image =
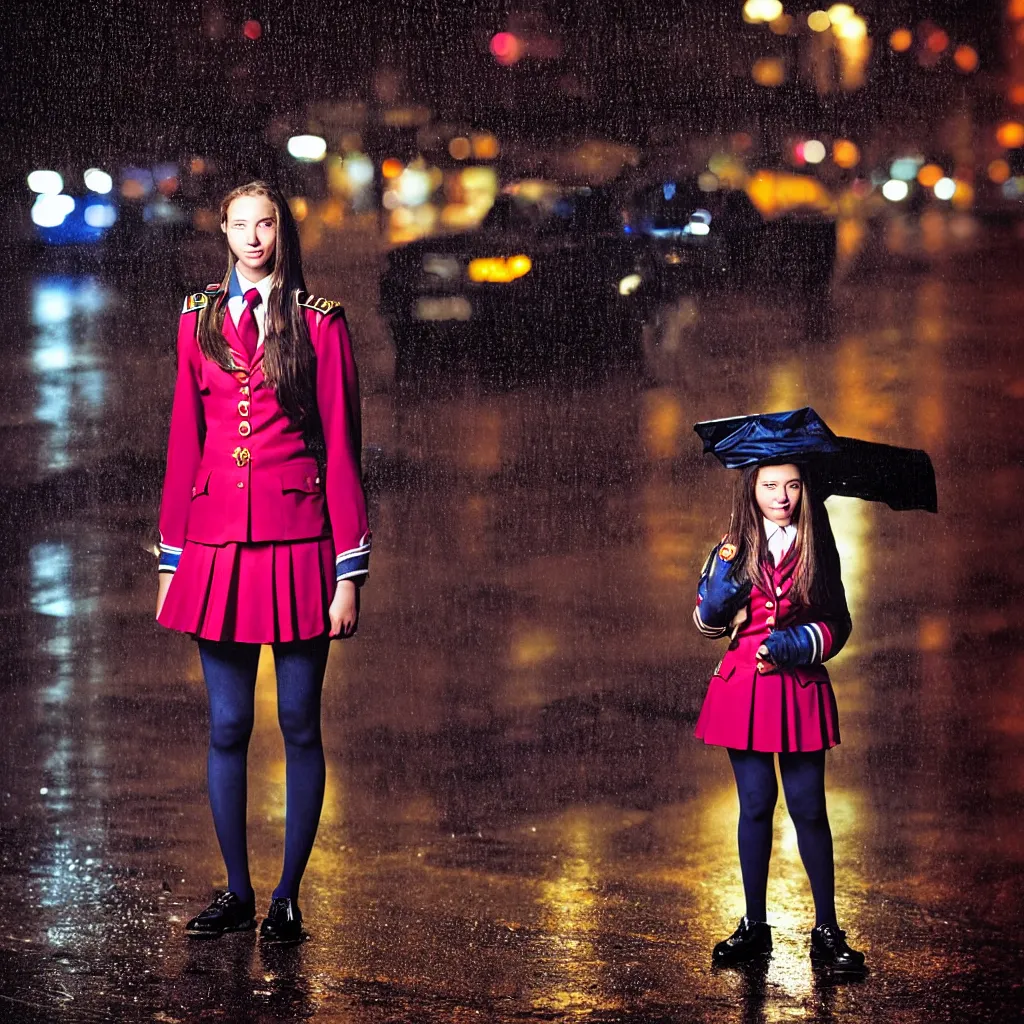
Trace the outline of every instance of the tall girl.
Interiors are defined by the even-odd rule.
[[[809,940],[812,961],[846,971],[863,971],[865,956],[848,945],[836,919],[832,838],[827,814],[824,782],[826,751],[840,742],[837,706],[825,662],[840,651],[850,634],[851,624],[834,540],[823,503],[813,501],[804,473],[795,463],[749,465],[736,483],[730,532],[710,554],[699,582],[694,621],[706,637],[731,637],[727,652],[712,675],[696,728],[698,738],[727,749],[736,780],[740,809],[737,841],[747,910],[734,934],[715,945],[711,962],[721,967],[769,957],[773,942],[767,919],[766,893],[778,788],[774,763],[778,759],[786,800],[813,895],[816,921]]]
[[[263,941],[298,942],[304,937],[298,889],[316,834],[323,800],[325,767],[320,728],[321,693],[330,639],[351,637],[357,629],[360,587],[368,575],[370,540],[360,466],[361,440],[358,378],[341,305],[307,294],[295,224],[285,200],[275,188],[259,180],[232,190],[221,203],[221,228],[227,242],[227,267],[222,281],[185,299],[178,332],[178,364],[160,517],[161,532],[157,618],[162,625],[196,637],[211,709],[207,784],[215,827],[227,874],[227,888],[185,926],[189,935],[206,938],[255,927],[255,898],[249,873],[246,828],[247,749],[253,723],[255,682],[261,643],[273,645],[277,681],[278,717],[286,752],[286,821],[283,868],[260,932]]]

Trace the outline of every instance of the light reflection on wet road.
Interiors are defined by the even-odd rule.
[[[795,312],[745,302],[679,303],[644,369],[509,378],[465,369],[394,385],[386,341],[371,311],[349,300],[363,374],[375,555],[358,640],[333,647],[325,705],[328,797],[302,900],[313,941],[290,951],[262,951],[248,935],[199,946],[182,941],[181,926],[222,879],[204,792],[204,695],[193,645],[153,625],[152,528],[173,371],[174,292],[147,294],[95,277],[35,272],[18,276],[2,324],[10,372],[0,382],[4,463],[0,621],[4,682],[0,1018],[14,1020],[404,1020],[773,1021],[1014,1019],[1020,1000],[1024,769],[1018,671],[1022,670],[1021,377],[1015,346],[1024,305],[1014,250],[996,246],[971,258],[845,282],[830,335],[807,335]],[[830,797],[837,852],[840,919],[874,968],[863,984],[839,986],[812,972],[805,953],[811,906],[790,823],[779,812],[769,903],[777,950],[766,975],[710,972],[709,952],[743,910],[734,849],[735,797],[725,756],[692,740],[692,725],[716,651],[688,623],[696,572],[727,517],[729,475],[702,462],[690,426],[700,418],[811,403],[839,433],[928,448],[939,472],[941,517],[831,500],[856,630],[834,666],[845,743],[831,756]],[[260,904],[276,874],[282,838],[284,765],[268,659],[262,666],[250,776],[251,849]],[[366,262],[329,284],[338,268],[321,267],[314,287],[344,299],[373,292]]]

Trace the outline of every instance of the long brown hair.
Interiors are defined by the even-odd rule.
[[[769,463],[749,466],[743,469],[734,489],[732,516],[727,541],[737,547],[735,563],[744,577],[763,588],[767,586],[765,569],[769,558],[763,516],[757,503],[755,491],[759,471],[763,465],[791,464],[787,459],[778,463]],[[805,606],[826,600],[828,595],[827,573],[821,571],[821,537],[823,530],[829,530],[827,513],[819,507],[817,516],[806,469],[798,464],[802,486],[800,500],[793,517],[797,532],[794,548],[797,560],[790,597],[795,603]]]
[[[299,298],[306,288],[302,267],[297,227],[286,200],[273,185],[257,180],[235,188],[226,195],[220,205],[221,228],[226,227],[229,207],[235,199],[245,196],[264,196],[274,207],[276,238],[271,285],[264,316],[263,373],[267,384],[276,389],[278,400],[291,421],[297,426],[315,435],[319,427],[315,398],[315,357]],[[201,353],[229,372],[234,368],[229,347],[223,332],[227,293],[237,260],[227,245],[227,265],[218,300],[201,309],[198,324],[198,342]]]

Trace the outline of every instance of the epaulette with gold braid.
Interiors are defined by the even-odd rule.
[[[218,283],[214,283],[207,286],[203,291],[190,294],[185,299],[182,311],[183,314],[193,312],[205,308],[221,291],[221,285]]]
[[[342,308],[342,303],[338,301],[311,295],[304,295],[299,300],[299,305],[304,307],[313,309],[318,312],[325,314],[332,312],[334,310]]]

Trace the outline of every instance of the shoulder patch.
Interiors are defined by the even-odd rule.
[[[222,292],[222,288],[220,282],[216,282],[206,286],[202,291],[193,293],[187,296],[184,303],[182,311],[183,314],[197,311],[204,308]]]
[[[341,302],[311,295],[304,295],[299,301],[299,305],[304,307],[313,309],[321,313],[326,314],[338,309],[343,308]]]

